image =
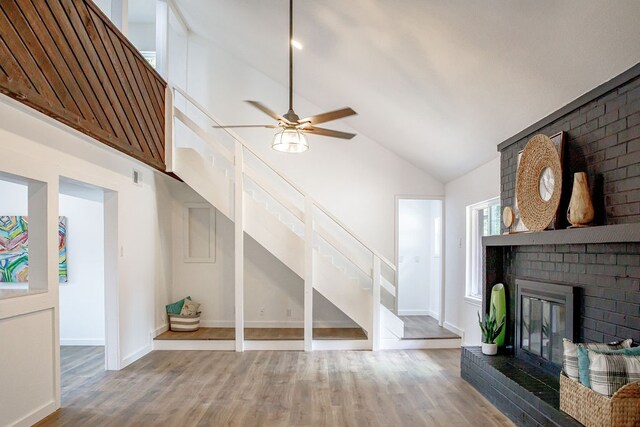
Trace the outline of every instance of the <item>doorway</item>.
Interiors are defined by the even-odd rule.
[[[397,313],[405,323],[405,336],[412,338],[425,338],[438,337],[442,329],[442,320],[443,250],[443,200],[439,198],[407,197],[397,197],[396,204],[396,261],[398,268],[398,297],[396,302]]]
[[[108,303],[111,292],[115,289],[109,264],[117,255],[117,250],[112,247],[110,236],[117,231],[106,218],[113,206],[109,201],[113,193],[89,184],[61,177],[59,183],[59,207],[58,226],[59,248],[59,320],[61,391],[62,405],[70,391],[76,389],[84,382],[110,369],[117,369],[109,355],[117,345],[109,331],[113,329],[113,307]]]

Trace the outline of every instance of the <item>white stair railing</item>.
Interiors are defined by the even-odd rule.
[[[233,215],[236,226],[236,350],[243,351],[243,335],[242,266],[243,250],[241,241],[244,231],[244,217],[243,194],[249,194],[270,213],[275,215],[305,242],[303,278],[305,282],[304,300],[305,350],[312,350],[312,306],[314,251],[322,255],[324,250],[325,255],[332,257],[332,263],[350,277],[368,282],[372,295],[372,317],[369,338],[372,350],[380,349],[380,318],[381,290],[387,291],[392,298],[396,298],[396,268],[394,264],[370,246],[359,236],[307,193],[266,161],[257,153],[238,135],[230,129],[214,129],[214,126],[221,126],[221,122],[183,90],[176,87],[166,93],[172,98],[167,101],[168,108],[172,108],[172,120],[167,137],[167,160],[175,160],[176,140],[175,135],[182,125],[198,140],[204,142],[204,146],[198,142],[187,143],[187,148],[194,148],[203,157],[214,164],[219,157],[226,176],[235,181]],[[279,181],[275,185],[266,175]],[[173,170],[173,164],[167,164],[167,170]],[[341,262],[334,260],[341,257]]]

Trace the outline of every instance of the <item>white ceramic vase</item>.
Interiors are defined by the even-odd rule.
[[[497,344],[493,343],[482,343],[482,353],[486,355],[496,355],[498,350],[498,348]]]

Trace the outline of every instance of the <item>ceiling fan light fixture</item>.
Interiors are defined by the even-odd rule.
[[[303,132],[294,127],[288,127],[277,131],[273,139],[272,148],[277,151],[291,153],[301,153],[307,150],[309,147],[307,139]]]
[[[293,105],[294,97],[293,74],[293,58],[294,48],[302,50],[302,44],[293,38],[293,0],[289,0],[289,83],[288,87],[289,101],[289,107],[287,113],[280,115],[257,101],[245,101],[277,122],[277,125],[247,125],[213,126],[217,128],[280,128],[273,138],[272,148],[278,152],[301,153],[308,149],[308,143],[304,134],[308,133],[323,136],[349,140],[356,136],[356,134],[317,127],[317,125],[357,114],[354,110],[348,107],[311,116],[302,119],[295,113]]]

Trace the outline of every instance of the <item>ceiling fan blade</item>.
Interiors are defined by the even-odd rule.
[[[307,117],[303,119],[299,120],[299,123],[309,123],[313,125],[327,122],[335,120],[357,114],[352,108],[348,107],[342,109]]]
[[[345,139],[351,139],[356,136],[356,134],[338,131],[327,129],[315,127],[305,127],[307,128],[300,129],[306,133],[315,134],[330,137]]]
[[[249,104],[258,109],[269,116],[275,120],[285,122],[283,123],[292,124],[289,120],[285,119],[282,115],[276,113],[272,110],[265,106],[259,102],[250,100],[246,100],[245,102],[249,103]]]
[[[217,129],[236,128],[265,128],[274,129],[279,127],[275,125],[226,125],[224,126],[212,126],[212,127]]]

